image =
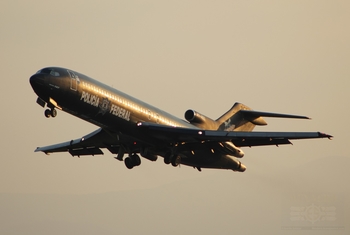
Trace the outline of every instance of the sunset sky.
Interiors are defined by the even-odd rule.
[[[61,0],[5,1],[0,2],[0,65],[2,74],[0,90],[2,107],[1,123],[2,143],[0,171],[0,234],[239,234],[350,234],[350,206],[350,156],[348,148],[350,137],[349,119],[350,83],[350,1],[333,1],[313,0],[259,1],[127,0],[123,1]],[[46,119],[42,108],[35,102],[37,97],[29,83],[29,77],[38,70],[48,66],[60,66],[80,72],[181,118],[187,109],[193,109],[214,119],[218,118],[236,102],[241,102],[255,110],[310,116],[313,120],[295,120],[266,118],[268,126],[256,127],[256,131],[319,131],[334,135],[334,139],[300,140],[289,146],[244,148],[245,156],[241,161],[248,167],[244,173],[222,170],[206,170],[201,172],[186,166],[175,168],[164,164],[162,159],[153,162],[143,159],[140,167],[130,170],[106,150],[104,156],[73,158],[67,153],[52,154],[34,153],[36,147],[58,143],[78,138],[99,128],[59,110],[56,118]]]

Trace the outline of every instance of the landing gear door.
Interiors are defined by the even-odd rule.
[[[69,75],[70,75],[71,80],[70,85],[70,89],[74,91],[77,91],[77,88],[79,80],[78,76],[72,71],[67,70]]]

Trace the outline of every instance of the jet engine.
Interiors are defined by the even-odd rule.
[[[218,143],[224,148],[222,149],[225,153],[238,158],[242,158],[244,156],[244,152],[239,148],[235,146],[232,142],[227,141],[225,142]]]
[[[217,122],[210,118],[193,110],[190,109],[185,112],[185,119],[191,123],[192,124],[198,127],[198,128],[210,130],[217,130],[219,125],[218,124]]]
[[[234,167],[233,170],[235,171],[244,172],[246,170],[246,166],[239,161],[234,159],[233,158],[234,165],[233,163]]]

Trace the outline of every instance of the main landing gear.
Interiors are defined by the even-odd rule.
[[[49,118],[50,117],[56,117],[57,115],[57,110],[53,108],[51,109],[46,109],[44,113],[45,117]]]
[[[133,167],[138,166],[141,164],[141,160],[139,156],[138,155],[134,153],[135,154],[130,154],[129,157],[125,158],[124,161],[125,164],[128,169],[132,169]]]
[[[164,163],[166,164],[170,164],[170,162],[172,166],[176,167],[180,165],[181,161],[181,157],[179,155],[175,156],[174,156],[171,154],[166,154],[168,155],[164,156]]]
[[[127,152],[129,152],[129,156],[123,159],[124,154],[126,149],[129,149],[122,146],[120,146],[118,154],[115,158],[116,159],[120,161],[124,161],[125,165],[128,169],[131,169],[141,164],[141,160],[139,155],[134,152],[126,151]],[[179,166],[182,160],[180,155],[173,155],[175,154],[168,152],[164,157],[164,161],[166,164],[170,164],[175,167]],[[152,154],[153,153],[147,153],[147,149],[141,149],[140,152],[141,156],[142,156],[147,159],[152,161],[156,161],[157,160],[157,156]]]

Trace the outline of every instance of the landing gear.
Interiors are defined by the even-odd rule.
[[[133,154],[131,157],[134,164],[134,166],[139,166],[141,164],[141,160],[139,156],[137,154]]]
[[[57,115],[57,110],[53,108],[51,109],[46,109],[44,113],[45,117],[49,118],[50,117],[56,117]]]
[[[57,110],[55,109],[51,109],[51,115],[52,117],[56,117],[57,115]]]
[[[45,117],[49,118],[50,116],[51,118],[51,110],[47,109],[46,109],[44,113]]]
[[[129,169],[131,169],[135,166],[134,165],[132,161],[131,157],[128,157],[124,159],[125,166]]]
[[[171,161],[172,155],[169,153],[167,153],[164,157],[164,163],[168,165],[169,163],[170,165]]]
[[[138,166],[141,164],[141,160],[139,156],[136,154],[131,154],[133,155],[129,155],[129,157],[125,158],[124,161],[125,164],[128,169],[132,169],[133,167]]]
[[[172,166],[177,167],[181,162],[181,157],[179,156],[174,156],[171,160],[171,162]]]
[[[164,163],[166,164],[170,164],[170,162],[172,166],[177,167],[181,162],[181,156],[177,155],[175,155],[175,156],[170,153],[167,153],[164,157]]]

